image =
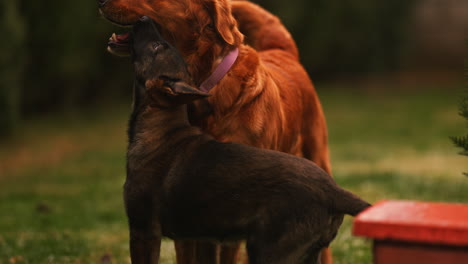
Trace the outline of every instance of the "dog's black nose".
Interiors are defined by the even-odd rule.
[[[98,3],[100,7],[102,7],[106,4],[108,0],[98,0]]]
[[[147,16],[144,16],[140,18],[140,21],[144,22],[148,22],[152,20]]]

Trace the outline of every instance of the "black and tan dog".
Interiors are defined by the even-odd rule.
[[[204,239],[222,241],[246,239],[249,263],[253,264],[296,263],[314,263],[318,261],[319,251],[333,240],[345,214],[355,215],[368,207],[368,203],[336,185],[331,177],[309,160],[278,152],[263,150],[238,144],[218,142],[188,122],[186,103],[209,95],[193,88],[185,63],[177,51],[161,38],[153,21],[145,17],[134,25],[132,50],[136,76],[134,87],[134,107],[130,122],[127,173],[127,177],[124,189],[125,204],[129,222],[131,259],[133,264],[158,263],[160,242],[163,236],[175,239]]]

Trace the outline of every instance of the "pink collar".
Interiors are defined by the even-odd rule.
[[[235,48],[235,49],[229,52],[227,56],[223,58],[223,59],[210,76],[204,81],[202,83],[200,86],[200,90],[206,92],[208,92],[217,85],[217,84],[227,73],[229,71],[236,60],[238,56],[239,52],[238,48]]]

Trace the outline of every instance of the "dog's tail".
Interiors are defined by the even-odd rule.
[[[372,205],[362,199],[354,194],[336,185],[337,189],[337,193],[334,195],[332,195],[332,205],[333,209],[342,214],[347,214],[353,216],[355,216]]]

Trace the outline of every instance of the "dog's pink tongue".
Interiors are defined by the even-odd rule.
[[[130,34],[128,33],[121,34],[117,35],[118,34],[113,33],[108,42],[108,51],[116,55],[121,56],[125,56],[129,55],[130,51],[129,45],[130,43]]]
[[[120,42],[124,42],[128,43],[129,42],[130,34],[128,33],[123,34],[117,35],[117,41]]]

